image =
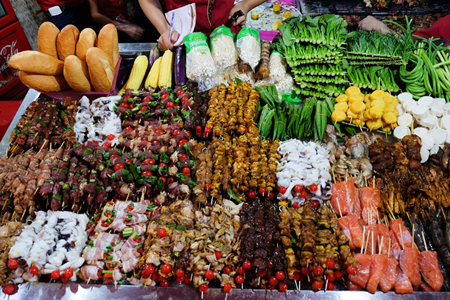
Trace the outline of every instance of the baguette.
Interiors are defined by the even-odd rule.
[[[79,39],[76,45],[76,56],[85,63],[86,63],[86,53],[88,49],[95,46],[97,40],[97,36],[94,30],[90,28],[85,28],[80,34]]]
[[[98,36],[97,47],[103,50],[109,57],[112,68],[115,70],[119,57],[118,35],[116,27],[112,24],[106,24],[100,31]]]
[[[75,26],[71,25],[67,25],[62,29],[57,38],[57,46],[58,56],[60,60],[64,61],[67,56],[71,55],[75,55],[76,51],[76,44],[78,40],[79,36],[79,31]]]
[[[74,91],[79,92],[91,92],[91,85],[89,81],[89,74],[88,69],[86,64],[76,56],[72,55],[65,58],[64,65],[64,77],[69,85]]]
[[[86,58],[89,71],[90,80],[95,91],[111,91],[113,81],[115,76],[114,69],[112,68],[108,59],[108,55],[102,50],[96,47],[91,47],[93,48],[88,49],[86,54]]]
[[[8,63],[10,67],[18,70],[45,75],[63,75],[63,70],[64,66],[63,62],[52,56],[36,51],[26,50],[28,51],[23,51],[16,54],[11,57]]]
[[[19,71],[19,78],[28,88],[32,88],[42,92],[58,92],[68,90],[70,89],[70,87],[65,80],[63,76],[56,76],[46,75],[31,73],[24,71]]]
[[[60,33],[59,29],[51,22],[45,22],[39,27],[37,39],[38,47],[38,51],[49,55],[54,57],[58,60],[58,55],[56,43],[58,34]]]

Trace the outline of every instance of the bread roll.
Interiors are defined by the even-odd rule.
[[[76,44],[78,40],[79,36],[79,31],[75,26],[71,25],[67,25],[62,29],[57,38],[57,46],[58,56],[60,60],[64,61],[67,56],[71,55],[75,55],[76,51]]]
[[[50,22],[45,22],[39,27],[37,39],[38,47],[38,51],[49,55],[54,57],[58,60],[58,55],[56,43],[57,37],[60,32],[58,28],[54,24]]]
[[[112,24],[106,24],[100,31],[98,36],[97,47],[103,50],[107,54],[110,59],[111,65],[115,71],[119,57],[118,35],[116,27]]]
[[[94,30],[90,28],[85,28],[80,34],[79,39],[76,45],[76,56],[85,63],[86,63],[86,52],[89,48],[94,47],[97,39],[97,36]]]
[[[11,57],[8,63],[10,67],[18,70],[23,71],[46,75],[63,75],[63,69],[64,65],[63,62],[52,56],[36,51],[23,51],[16,54]]]
[[[56,76],[46,75],[31,73],[23,71],[19,71],[19,78],[27,87],[35,89],[42,92],[58,92],[63,91],[71,89],[70,88],[63,76]]]
[[[89,74],[88,70],[87,65],[76,56],[71,55],[65,58],[64,65],[64,77],[67,82],[71,88],[75,91],[80,92],[87,92],[91,91],[91,85],[89,79]]]
[[[88,49],[86,54],[86,58],[89,71],[90,80],[95,91],[110,91],[112,87],[112,83],[115,75],[114,70],[111,66],[108,59],[108,55],[102,50],[96,47],[91,47],[93,48]]]

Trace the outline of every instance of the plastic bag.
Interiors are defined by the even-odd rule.
[[[221,71],[228,67],[232,66],[238,62],[238,55],[234,40],[235,35],[231,31],[231,29],[225,26],[219,26],[211,33],[210,38],[210,44],[211,54],[216,67],[218,71]]]
[[[260,60],[261,51],[260,40],[260,36],[258,30],[246,27],[243,27],[239,33],[237,37],[237,45],[239,56],[243,62],[249,65],[254,72],[258,65]]]
[[[217,71],[208,46],[206,36],[202,33],[195,32],[187,35],[183,40],[186,47],[186,72],[187,78],[198,83],[199,91],[201,92],[206,91],[216,86],[215,76]]]
[[[269,64],[270,76],[272,78],[276,81],[282,80],[285,76],[287,72],[286,71],[287,68],[281,53],[278,52],[274,50],[270,56]]]

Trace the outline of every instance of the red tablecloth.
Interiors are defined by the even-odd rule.
[[[0,101],[0,139],[2,139],[9,126],[17,111],[22,102],[23,101]]]

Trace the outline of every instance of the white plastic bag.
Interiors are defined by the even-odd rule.
[[[239,33],[237,37],[237,45],[239,56],[242,61],[250,66],[253,71],[255,71],[255,69],[258,65],[260,60],[261,51],[260,38],[259,32],[255,29],[249,28],[244,26]]]
[[[211,33],[210,38],[210,46],[212,57],[218,72],[220,72],[228,67],[235,65],[238,61],[238,55],[236,47],[234,41],[234,35],[228,27],[223,26],[219,26]]]

